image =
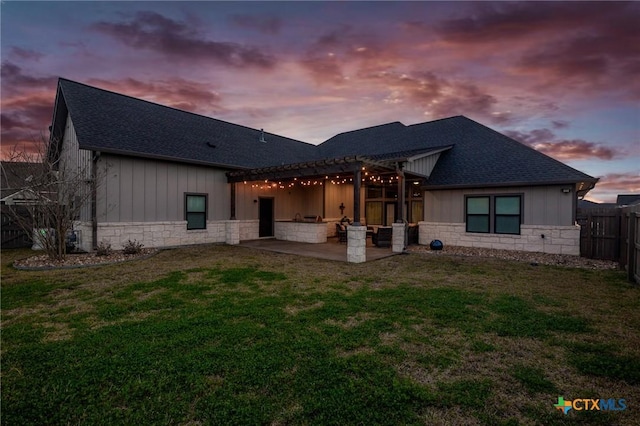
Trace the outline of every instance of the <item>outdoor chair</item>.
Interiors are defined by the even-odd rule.
[[[339,243],[347,243],[347,231],[345,226],[341,224],[337,223],[336,224],[336,234],[338,238]]]
[[[372,243],[378,247],[390,247],[392,239],[392,227],[378,227],[376,232],[372,236]]]

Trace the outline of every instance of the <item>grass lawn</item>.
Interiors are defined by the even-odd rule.
[[[358,265],[325,261],[227,246],[204,246],[163,251],[150,259],[103,267],[48,271],[18,271],[9,266],[13,259],[32,254],[28,251],[2,251],[2,424],[124,424],[367,424],[476,424],[499,425],[536,424],[638,424],[640,405],[640,289],[626,282],[623,273],[538,266],[506,261],[415,253]],[[566,416],[553,407],[560,395],[567,399],[625,398],[626,411],[570,411]]]

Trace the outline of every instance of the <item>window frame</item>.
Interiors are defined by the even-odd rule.
[[[189,193],[184,193],[184,218],[187,222],[187,230],[207,230],[208,210],[208,194],[204,193]],[[205,207],[204,212],[188,212],[188,201],[189,197],[204,197],[204,205]],[[204,215],[204,227],[190,227],[189,222],[189,215],[193,215],[196,214],[200,214]]]
[[[493,205],[494,209],[493,220],[493,231],[495,234],[508,235],[521,235],[522,215],[522,194],[501,194],[493,196]],[[518,204],[519,210],[518,214],[497,214],[497,200],[500,198],[518,198]],[[498,232],[497,227],[497,221],[498,217],[518,217],[518,232]]]
[[[521,227],[523,223],[523,213],[524,195],[521,193],[499,193],[495,194],[472,194],[464,196],[464,204],[465,232],[469,233],[480,234],[515,235],[521,235]],[[519,199],[519,214],[496,214],[497,207],[496,204],[498,198],[517,198]],[[518,217],[518,232],[498,232],[496,229],[496,217]],[[468,200],[471,198],[488,198],[489,210],[488,214],[473,214],[468,213]],[[488,231],[469,231],[469,216],[484,216],[488,217]]]
[[[469,233],[477,233],[486,234],[491,233],[491,203],[491,196],[487,195],[466,195],[465,198],[465,231]],[[468,200],[473,199],[478,199],[481,198],[486,198],[488,203],[488,211],[486,214],[468,213]],[[469,231],[469,216],[480,217],[487,217],[487,231]]]

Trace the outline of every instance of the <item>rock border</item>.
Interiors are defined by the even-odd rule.
[[[131,257],[129,258],[114,260],[106,260],[102,262],[86,264],[76,264],[66,265],[62,264],[57,266],[53,265],[41,266],[26,266],[20,265],[17,263],[42,255],[36,255],[14,260],[11,265],[14,269],[26,271],[40,271],[55,270],[74,269],[87,268],[111,265],[139,260],[144,260],[152,257],[158,254],[162,250],[158,249],[143,249],[144,253],[137,255],[123,255]],[[96,253],[89,253],[85,254],[79,254],[94,257],[101,257],[94,254]],[[117,251],[116,254],[121,254],[121,251]],[[75,257],[75,254],[70,255]]]

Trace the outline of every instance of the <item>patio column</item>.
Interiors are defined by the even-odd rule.
[[[354,172],[353,184],[354,192],[354,217],[353,226],[360,226],[360,202],[361,196],[360,194],[361,190],[361,186],[362,172],[359,164],[357,168]]]
[[[396,223],[404,223],[405,213],[405,204],[406,200],[405,189],[405,180],[404,171],[402,170],[403,164],[399,162],[396,169],[397,173],[397,177],[398,183],[397,187],[398,189],[398,215],[396,219]]]
[[[392,252],[400,253],[405,251],[407,243],[407,230],[405,218],[405,203],[406,199],[405,180],[405,175],[403,169],[404,163],[398,161],[396,168],[398,184],[398,215],[396,219],[396,223],[392,224],[393,228],[392,239]]]
[[[234,182],[235,183],[231,183],[231,188],[230,207],[230,220],[236,220],[236,183]]]
[[[366,226],[354,225],[356,224],[347,226],[347,262],[352,263],[361,263],[366,262]]]

